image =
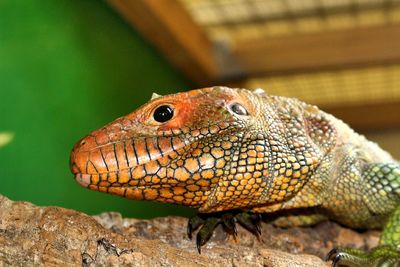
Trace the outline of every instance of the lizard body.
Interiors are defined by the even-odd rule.
[[[277,220],[277,225],[309,225],[328,218],[353,228],[385,228],[381,238],[381,246],[374,252],[360,256],[360,252],[349,249],[334,250],[329,256],[337,264],[361,265],[372,264],[382,260],[382,254],[391,256],[389,262],[397,262],[400,258],[397,248],[400,244],[400,164],[386,152],[354,131],[343,122],[313,106],[295,99],[268,95],[260,90],[233,89],[225,87],[212,87],[162,97],[158,96],[134,112],[120,118],[85,137],[76,144],[71,155],[71,169],[80,184],[91,189],[139,200],[148,200],[180,204],[198,209],[202,216],[189,221],[189,233],[202,226],[198,234],[198,248],[207,241],[216,225],[222,221],[228,233],[234,232],[234,222],[238,221],[255,234],[259,233],[253,214],[285,212],[284,219]],[[219,214],[223,214],[221,220],[216,220],[211,214]],[[292,211],[296,211],[297,216],[288,216]]]

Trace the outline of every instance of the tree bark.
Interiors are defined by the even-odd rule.
[[[189,240],[186,235],[187,218],[175,217],[156,218],[151,220],[145,220],[122,218],[120,214],[108,212],[92,217],[76,211],[58,207],[39,207],[27,202],[14,202],[0,195],[0,261],[0,265],[23,266],[174,266],[316,266],[330,266],[321,259],[334,246],[350,246],[362,248],[369,248],[375,246],[378,240],[379,232],[373,231],[358,233],[331,222],[322,223],[315,227],[282,229],[263,223],[262,237],[261,241],[239,226],[237,239],[227,236],[221,229],[217,229],[213,237],[202,249],[202,254],[198,254],[193,240]]]

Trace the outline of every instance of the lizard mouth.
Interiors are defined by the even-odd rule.
[[[151,183],[152,184],[146,183],[146,185],[137,185],[135,186],[127,184],[116,184],[106,185],[102,185],[101,182],[95,183],[92,182],[92,175],[90,174],[77,173],[76,175],[75,173],[75,179],[80,185],[84,187],[88,187],[91,185],[98,187],[113,187],[118,188],[116,187],[123,188],[142,188],[159,187],[160,185],[161,184]],[[166,185],[167,188],[170,185]]]
[[[74,173],[75,180],[82,186],[88,188],[92,188],[92,186],[97,188],[102,187],[126,188],[149,187],[158,187],[161,185],[156,181],[149,181],[145,179],[150,176],[145,176],[141,178],[135,179],[129,177],[123,181],[122,181],[117,178],[112,177],[116,177],[117,173],[121,176],[125,176],[133,170],[125,168],[124,173],[118,172],[113,172],[98,174],[78,173]]]
[[[75,179],[80,185],[84,187],[88,187],[91,183],[91,176],[90,174],[86,174],[76,173],[75,175]]]

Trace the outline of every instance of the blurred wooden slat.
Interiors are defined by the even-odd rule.
[[[233,45],[231,54],[246,72],[250,76],[258,76],[263,74],[280,73],[332,68],[342,68],[373,64],[382,64],[400,62],[400,24],[383,26],[360,28],[309,34],[303,34],[280,37],[267,38],[265,37],[254,40],[237,40]]]
[[[330,107],[326,107],[320,106],[321,109],[329,113],[342,120],[348,124],[353,128],[357,130],[373,130],[395,128],[400,129],[400,102],[392,102],[390,103],[383,103],[365,104],[344,106]]]
[[[362,132],[368,139],[377,143],[385,150],[391,153],[394,158],[398,160],[400,159],[400,146],[395,144],[398,144],[400,139],[400,128],[396,128],[398,129],[391,129],[376,131],[366,131]]]
[[[194,22],[190,15],[178,0],[107,0],[134,27],[148,40],[159,49],[168,60],[199,86],[209,85],[223,80],[228,84],[243,88],[249,78],[275,74],[289,75],[293,73],[303,73],[333,69],[343,69],[364,67],[370,65],[380,65],[396,63],[400,63],[400,24],[396,24],[381,26],[373,26],[316,33],[299,34],[279,37],[260,37],[254,40],[237,39],[232,42],[211,43],[202,28]],[[319,106],[324,110],[336,116],[358,130],[366,130],[382,128],[400,128],[400,102],[396,99],[389,103],[361,104],[350,104],[338,103],[329,107]]]
[[[175,0],[107,0],[113,7],[124,16],[127,21],[138,30],[169,59],[172,64],[176,66],[191,79],[200,85],[204,85],[212,81],[217,79],[217,65],[215,64],[210,43],[203,31],[195,23],[179,1]]]

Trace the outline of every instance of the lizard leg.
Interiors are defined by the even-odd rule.
[[[207,213],[199,213],[188,221],[187,234],[191,240],[193,232],[199,229],[196,236],[196,242],[197,248],[199,253],[201,253],[201,247],[206,244],[211,237],[215,228],[219,225],[222,225],[225,232],[231,235],[236,236],[237,232],[236,224],[239,224],[252,233],[257,236],[258,239],[260,239],[261,231],[261,215],[253,213],[240,211],[228,211],[230,212]]]
[[[381,236],[379,245],[369,252],[350,248],[338,248],[334,249],[327,255],[326,260],[333,260],[332,266],[346,265],[347,266],[400,266],[400,205],[393,212],[387,221]],[[379,186],[386,190],[379,193],[382,195],[387,195],[398,199],[400,195],[400,166],[393,164],[376,164],[367,169],[366,177],[373,178],[375,184],[382,184],[387,187]],[[390,206],[389,201],[384,201],[388,203],[378,203],[382,205]]]
[[[328,253],[326,260],[333,260],[332,266],[340,266],[338,265],[353,266],[400,266],[400,207],[398,207],[388,221],[380,239],[380,244],[369,252],[366,252],[361,250],[349,248],[337,248]]]

